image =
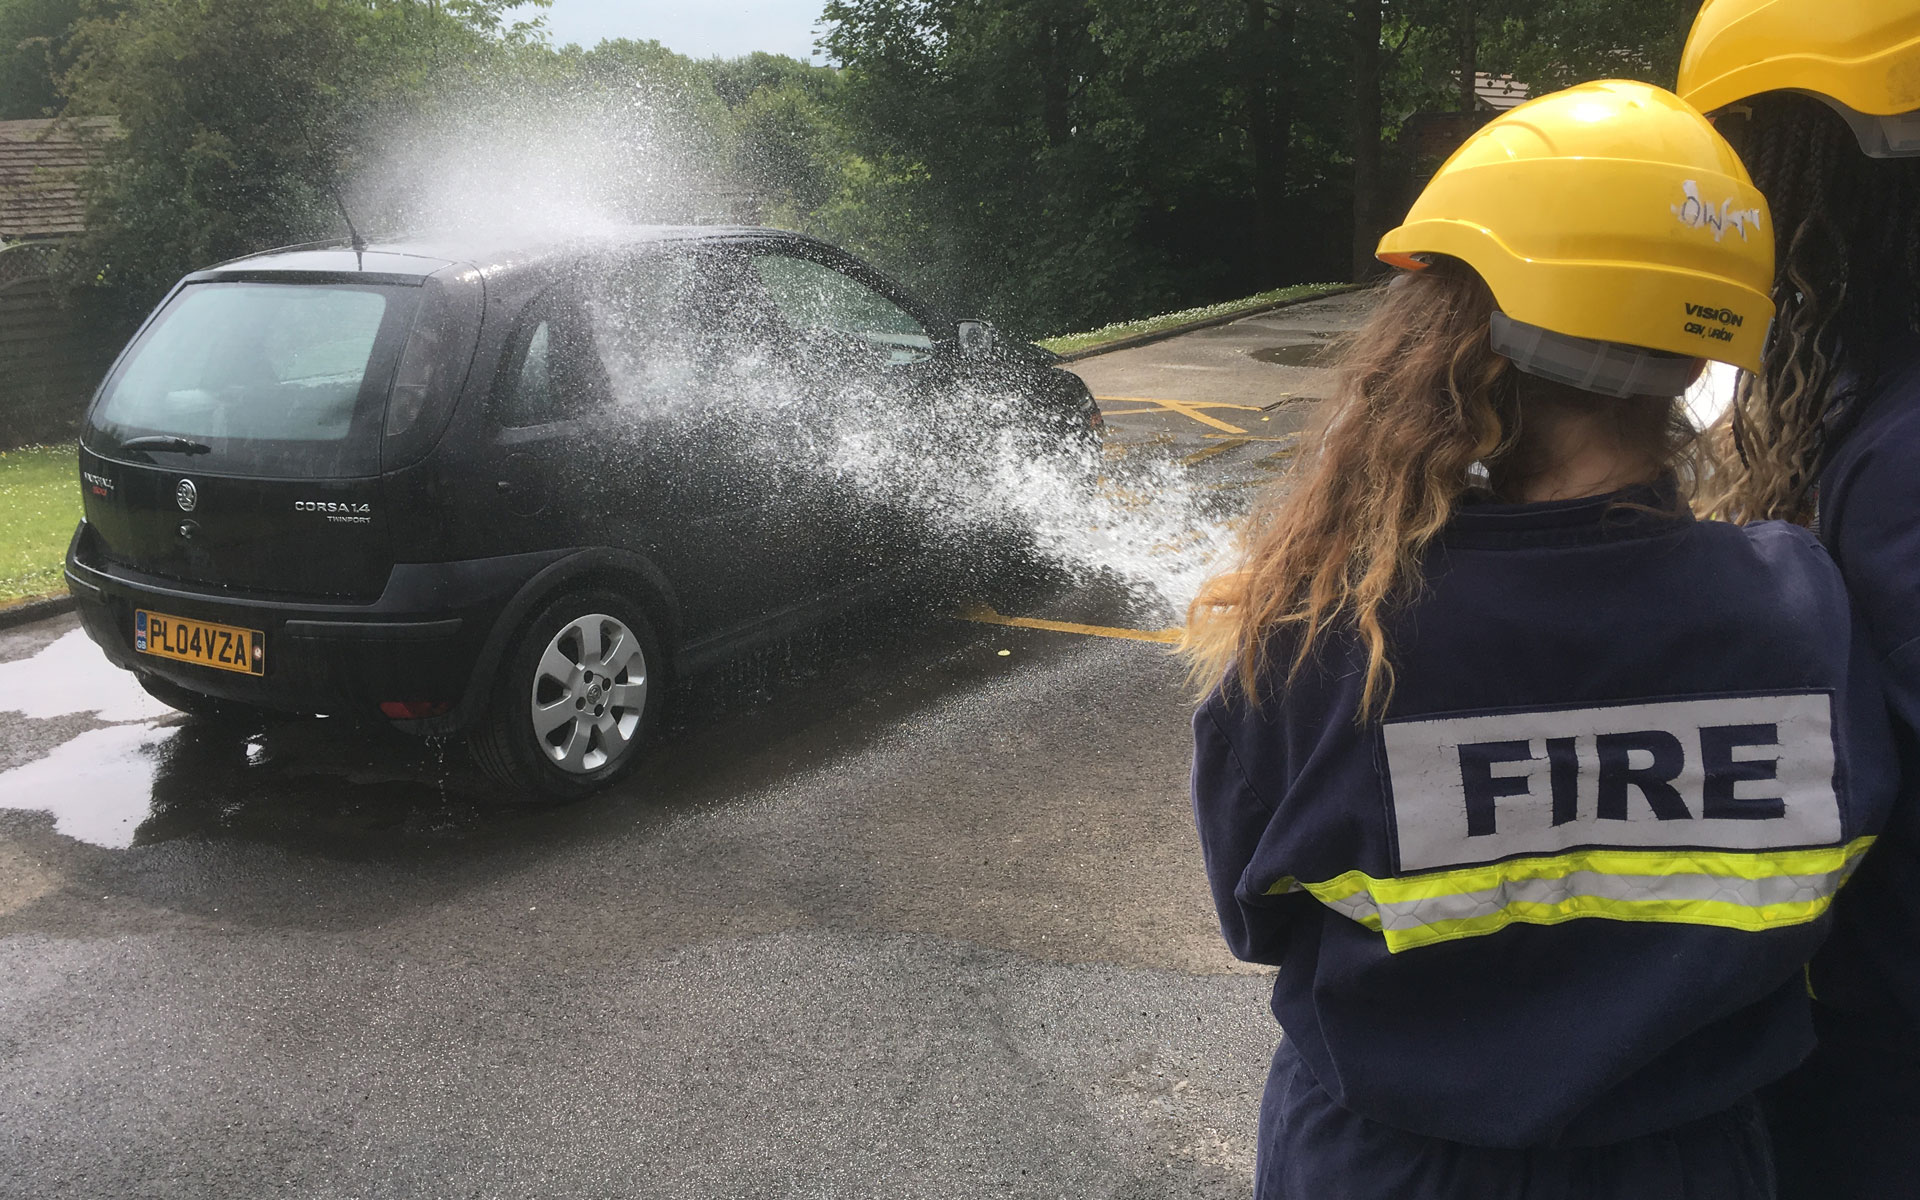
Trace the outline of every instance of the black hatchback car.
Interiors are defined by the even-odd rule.
[[[825,243],[779,230],[632,227],[562,244],[398,244],[288,248],[230,262],[182,279],[123,351],[87,410],[79,457],[85,509],[65,571],[89,636],[164,703],[203,716],[281,712],[381,719],[422,734],[466,734],[485,768],[524,795],[584,795],[631,767],[655,722],[667,681],[822,620],[943,548],[893,495],[845,467],[870,436],[918,455],[966,454],[966,441],[912,434],[965,393],[1003,398],[976,411],[1054,444],[1088,440],[1101,419],[1087,388],[1043,350],[997,337],[989,325],[944,317],[883,276]],[[979,430],[982,446],[1007,431]]]

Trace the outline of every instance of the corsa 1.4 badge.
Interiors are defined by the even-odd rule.
[[[301,500],[293,502],[295,512],[321,514],[331,523],[364,525],[371,523],[371,506],[370,502]]]

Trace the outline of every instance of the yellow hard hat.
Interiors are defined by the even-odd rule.
[[[1519,105],[1479,130],[1440,167],[1399,226],[1382,237],[1376,254],[1389,265],[1418,270],[1427,254],[1464,260],[1487,282],[1502,314],[1554,336],[1717,360],[1756,371],[1773,311],[1774,240],[1767,205],[1732,148],[1698,112],[1662,88],[1630,81],[1601,81],[1571,88]]]
[[[1866,153],[1879,157],[1920,154],[1920,120],[1885,121],[1920,109],[1920,4],[1909,0],[1707,0],[1697,15],[1681,58],[1677,91],[1701,111],[1711,111],[1764,92],[1788,90],[1809,93],[1826,101],[1848,119]]]

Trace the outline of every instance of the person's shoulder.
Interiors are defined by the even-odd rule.
[[[1805,527],[1785,520],[1767,520],[1740,524],[1716,518],[1704,517],[1691,522],[1690,533],[1699,543],[1724,552],[1744,552],[1763,557],[1796,557],[1810,554],[1825,557],[1817,535]]]
[[[1860,408],[1857,417],[1832,451],[1822,472],[1822,491],[1863,476],[1868,484],[1882,478],[1908,495],[1912,455],[1920,452],[1920,339],[1905,337],[1888,350],[1888,358],[1872,387],[1854,397]]]
[[[1252,678],[1243,678],[1237,667],[1231,668],[1201,702],[1201,714],[1214,720],[1224,729],[1267,727],[1327,710],[1352,707],[1358,681],[1363,678],[1367,656],[1356,633],[1338,625],[1326,630],[1302,653],[1301,630],[1296,626],[1282,626],[1267,630]]]
[[[1716,520],[1702,520],[1695,523],[1695,537],[1714,552],[1724,588],[1736,594],[1757,587],[1753,599],[1761,603],[1776,597],[1816,597],[1825,602],[1844,602],[1844,585],[1838,568],[1818,537],[1807,528],[1787,521],[1771,520],[1739,525]]]
[[[1712,520],[1697,523],[1712,536],[1718,530],[1730,531],[1726,536],[1738,535],[1757,553],[1765,557],[1808,558],[1814,561],[1827,562],[1827,556],[1817,536],[1806,527],[1786,520],[1767,520],[1738,525]]]

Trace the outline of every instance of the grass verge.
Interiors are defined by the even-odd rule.
[[[1068,353],[1087,349],[1137,335],[1155,332],[1197,321],[1226,316],[1286,300],[1305,298],[1352,286],[1348,284],[1325,283],[1293,285],[1226,302],[1163,314],[1138,320],[1111,324],[1092,331],[1065,334],[1041,340],[1038,344],[1057,353]]]
[[[82,512],[75,447],[71,445],[29,447],[0,453],[0,605],[63,592],[62,569],[64,553]]]

